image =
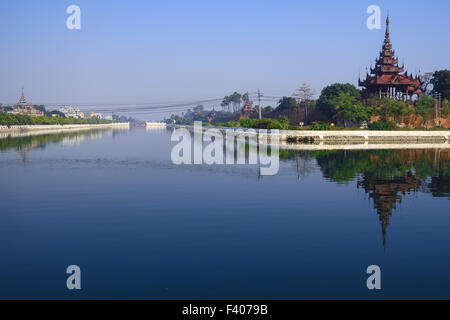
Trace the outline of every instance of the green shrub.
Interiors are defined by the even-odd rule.
[[[73,118],[51,117],[47,117],[43,116],[33,117],[26,115],[10,114],[0,113],[0,125],[14,126],[15,125],[41,125],[62,124],[60,125],[69,124],[99,124],[112,123],[109,121],[93,118],[94,119],[79,119]]]
[[[215,126],[220,127],[233,127],[231,128],[239,127],[239,122],[235,121],[228,121],[230,122],[222,123],[216,123]]]
[[[287,124],[289,124],[289,118],[286,116],[284,115],[279,117],[279,122]]]
[[[393,122],[386,121],[384,120],[380,120],[382,121],[373,122],[368,125],[370,131],[371,130],[395,130],[396,128],[396,124]]]
[[[320,121],[314,121],[309,128],[309,130],[315,130],[319,131],[324,130],[331,130],[331,128],[332,128],[330,124]]]
[[[253,128],[258,121],[258,119],[242,118],[240,121],[240,126],[243,128]]]
[[[272,129],[285,130],[289,129],[289,125],[288,123],[284,123],[277,120],[265,118],[262,119],[257,121],[256,122],[253,126],[253,128],[262,129]]]

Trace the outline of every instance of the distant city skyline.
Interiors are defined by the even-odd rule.
[[[301,1],[199,1],[129,2],[113,3],[109,1],[17,1],[0,3],[0,32],[4,49],[0,51],[0,103],[12,104],[18,101],[23,86],[29,101],[35,104],[58,105],[87,105],[172,103],[220,98],[233,92],[255,92],[260,88],[265,94],[274,96],[291,95],[301,83],[309,83],[318,95],[324,86],[337,82],[348,82],[357,85],[358,75],[364,76],[382,45],[384,34],[384,21],[388,10],[391,18],[391,39],[401,63],[412,73],[432,71],[449,68],[450,45],[446,40],[450,25],[447,15],[450,5],[448,1],[418,2],[411,6],[411,1],[338,1],[305,2]],[[81,7],[82,30],[68,30],[65,23],[68,16],[66,9],[71,3]],[[370,30],[366,28],[367,7],[374,4],[380,6],[382,13],[382,27],[378,30]]]

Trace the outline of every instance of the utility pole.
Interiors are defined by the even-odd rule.
[[[434,95],[437,100],[436,111],[436,116],[435,118],[437,123],[438,121],[438,123],[440,127],[442,122],[441,107],[441,102],[442,94],[440,93],[435,93]]]
[[[442,115],[441,113],[442,109],[442,105],[441,101],[442,95],[440,92],[438,95],[438,99],[439,115],[439,126],[443,125],[442,124]]]
[[[262,118],[261,103],[261,92],[259,88],[258,91],[258,102],[259,116],[259,120],[263,119]]]

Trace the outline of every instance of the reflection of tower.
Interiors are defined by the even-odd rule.
[[[368,193],[370,198],[372,198],[374,203],[374,207],[377,211],[381,225],[383,238],[383,246],[386,247],[387,230],[392,212],[397,208],[397,203],[401,203],[402,199],[402,195],[412,192],[417,192],[420,185],[420,179],[416,176],[409,172],[406,177],[399,177],[390,179],[374,180],[367,174],[363,175],[362,180],[358,182],[358,187],[363,187],[366,193]]]
[[[381,226],[383,237],[383,244],[386,245],[387,231],[393,211],[402,200],[404,194],[417,192],[430,193],[435,197],[450,197],[450,149],[438,149],[371,150],[365,151],[318,151],[314,156],[324,177],[332,181],[341,182],[353,181],[357,176],[357,188],[363,188],[377,211]]]
[[[26,166],[27,156],[28,150],[25,149],[25,148],[21,148],[18,150],[22,159],[22,161],[24,165],[24,167]]]
[[[297,178],[299,180],[303,179],[309,175],[313,170],[314,166],[313,165],[312,159],[309,153],[310,152],[300,151],[295,153],[296,160]]]
[[[37,148],[40,146],[37,142],[27,139],[24,141],[16,147],[16,149],[19,153],[25,168],[25,166],[28,159],[27,156],[29,152],[33,151],[33,149]]]

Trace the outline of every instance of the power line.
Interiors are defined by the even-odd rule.
[[[89,110],[104,113],[124,113],[147,114],[155,113],[178,112],[186,111],[189,108],[193,106],[203,104],[220,103],[224,98],[214,98],[210,99],[206,99],[176,102],[169,104],[151,102],[143,103],[93,103],[89,104],[85,103],[81,104],[53,103],[42,104],[53,108],[69,106],[82,108],[84,110]],[[283,97],[273,96],[263,96],[260,89],[256,92],[252,92],[248,97],[256,98],[258,99],[260,116],[261,118],[261,101],[268,101],[272,102],[280,99]]]
[[[435,93],[434,96],[436,97],[437,101],[436,109],[435,121],[439,123],[439,126],[441,126],[442,120],[442,107],[441,103],[442,95],[441,93]]]

